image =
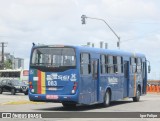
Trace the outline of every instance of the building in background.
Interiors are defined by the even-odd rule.
[[[19,68],[24,69],[24,59],[20,58],[14,58],[14,66],[13,64],[14,69],[21,69]]]
[[[15,56],[10,54],[11,53],[4,53],[4,62],[8,60],[10,60],[12,63],[12,69],[24,69],[24,59],[22,58],[13,57]],[[0,67],[2,64],[2,55],[0,51]]]

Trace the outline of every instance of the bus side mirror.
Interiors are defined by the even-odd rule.
[[[149,74],[151,70],[151,66],[149,64],[148,68],[148,72]]]

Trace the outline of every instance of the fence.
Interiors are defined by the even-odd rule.
[[[149,92],[154,93],[160,93],[160,86],[158,85],[147,85],[147,93],[151,93]]]

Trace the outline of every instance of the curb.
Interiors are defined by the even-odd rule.
[[[34,102],[26,100],[21,100],[19,101],[11,101],[3,103],[0,104],[1,105],[16,105],[29,104],[44,104],[46,102]]]

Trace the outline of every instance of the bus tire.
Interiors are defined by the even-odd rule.
[[[4,89],[0,88],[0,94],[2,94],[3,90]]]
[[[101,104],[105,107],[108,107],[110,104],[111,94],[109,90],[107,90],[104,96],[104,102]]]
[[[15,95],[16,91],[13,87],[11,90],[11,94],[14,95]]]
[[[69,103],[63,102],[62,104],[64,108],[75,108],[76,106],[76,104],[74,103]]]
[[[136,95],[137,96],[133,97],[133,102],[138,102],[140,100],[140,96],[141,92],[140,94],[140,88],[137,88]]]

